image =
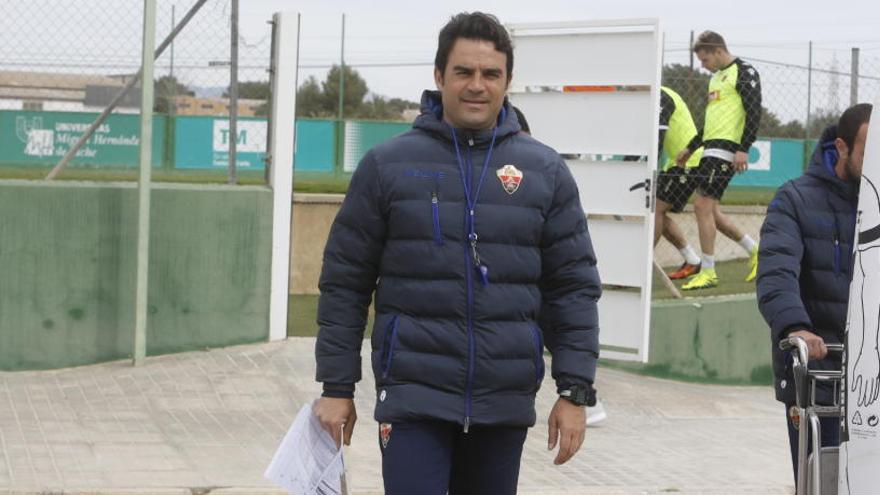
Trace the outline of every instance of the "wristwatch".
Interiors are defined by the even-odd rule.
[[[558,390],[559,396],[578,406],[594,406],[596,402],[596,394],[594,389],[590,383],[585,385],[572,385]]]

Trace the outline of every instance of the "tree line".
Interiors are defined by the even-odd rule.
[[[356,70],[349,66],[344,66],[344,118],[382,120],[403,120],[402,113],[407,110],[420,108],[418,103],[399,98],[389,98],[371,93],[366,82]],[[310,75],[297,90],[296,117],[332,119],[338,117],[341,67],[334,64],[322,82]],[[663,67],[662,74],[663,84],[679,93],[687,104],[698,127],[702,126],[706,104],[706,94],[710,76],[683,64],[671,64]],[[838,117],[838,111],[821,109],[811,115],[809,129],[799,120],[783,121],[764,105],[758,135],[762,137],[802,139],[806,136],[816,138],[828,124],[835,123]],[[154,111],[168,114],[170,102],[175,95],[194,95],[193,91],[174,77],[165,75],[156,80],[155,87],[156,101]],[[238,92],[239,98],[269,101],[270,85],[268,81],[248,81],[239,83]],[[257,109],[257,115],[266,116],[268,107],[266,102]],[[223,96],[228,98],[228,87]]]
[[[420,108],[418,103],[398,98],[390,98],[370,93],[366,82],[357,71],[348,66],[344,66],[344,118],[379,120],[403,120],[402,113],[407,110]],[[324,80],[319,82],[314,76],[310,76],[297,88],[296,117],[332,119],[338,117],[341,67],[335,64],[330,70]],[[169,113],[170,103],[175,96],[184,95],[194,96],[195,92],[174,77],[166,75],[156,80],[154,90],[156,95],[154,109],[157,113]],[[269,101],[271,89],[269,81],[245,81],[238,84],[238,98]],[[256,109],[257,116],[266,116],[268,112],[268,102]],[[230,97],[228,88],[223,94],[224,99]]]

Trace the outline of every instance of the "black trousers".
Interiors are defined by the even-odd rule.
[[[527,434],[527,427],[489,427],[471,426],[468,433],[464,433],[461,425],[437,421],[420,422],[388,424],[380,424],[379,441],[382,452],[382,468],[386,495],[486,495],[512,495],[516,494],[523,445]]]

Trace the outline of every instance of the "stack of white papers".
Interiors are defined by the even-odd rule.
[[[321,425],[312,411],[312,403],[302,407],[276,452],[263,476],[295,495],[347,495],[342,448],[338,448],[330,435]]]

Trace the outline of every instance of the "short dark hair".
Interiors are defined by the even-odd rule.
[[[496,50],[505,54],[507,58],[506,65],[508,79],[512,78],[513,60],[513,46],[508,33],[495,16],[480,12],[467,13],[463,12],[452,17],[439,33],[438,46],[435,58],[435,68],[439,70],[441,74],[445,73],[449,55],[456,41],[460,38],[475,40],[483,40],[492,42]]]
[[[716,32],[710,30],[706,30],[699,35],[692,48],[693,52],[696,53],[702,51],[708,51],[713,52],[719,48],[728,51],[724,38]]]
[[[867,103],[861,103],[853,106],[844,111],[839,120],[837,127],[837,136],[845,142],[850,151],[853,149],[856,136],[862,124],[869,123],[872,110],[872,105]]]

